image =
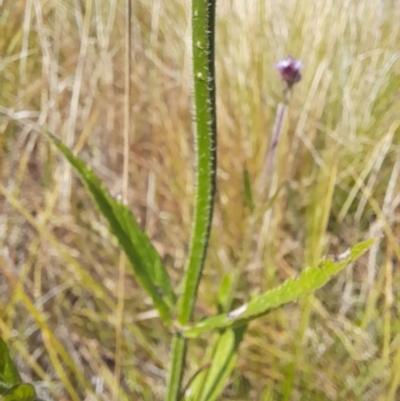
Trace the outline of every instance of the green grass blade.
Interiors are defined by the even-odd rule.
[[[376,241],[373,239],[358,244],[352,248],[348,257],[340,261],[327,260],[314,267],[308,267],[301,273],[299,277],[289,279],[279,286],[251,300],[246,304],[228,314],[221,314],[202,321],[191,327],[184,329],[184,336],[190,338],[195,338],[208,331],[219,328],[238,327],[245,324],[254,319],[267,313],[273,309],[294,301],[312,292],[326,284],[331,278],[351,262],[355,260],[365,252]]]
[[[190,394],[189,398],[198,401],[213,401],[218,400],[221,395],[232,372],[235,368],[238,354],[239,346],[243,338],[246,327],[245,325],[235,329],[227,329],[223,334],[218,334],[211,352],[208,358],[212,360],[209,368],[198,376],[190,387],[188,393]]]
[[[3,391],[13,386],[22,382],[22,380],[18,372],[18,371],[13,363],[6,344],[0,336],[0,394],[3,394]]]
[[[87,165],[80,159],[72,154],[73,153],[53,135],[47,134],[47,136],[66,158],[75,169],[84,183],[88,191],[102,214],[108,222],[110,231],[115,235],[121,248],[125,253],[133,269],[136,278],[139,283],[147,292],[153,300],[155,306],[164,322],[169,323],[171,316],[171,307],[175,303],[175,299],[168,274],[165,268],[162,264],[160,257],[148,238],[145,233],[141,231],[133,215],[127,206],[113,198],[108,192],[101,181]]]

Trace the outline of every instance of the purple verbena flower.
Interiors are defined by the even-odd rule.
[[[288,85],[289,89],[296,83],[300,81],[301,79],[300,69],[304,66],[302,62],[289,55],[284,59],[275,64],[275,67],[279,72],[283,81]]]

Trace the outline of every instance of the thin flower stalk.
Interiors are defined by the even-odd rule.
[[[278,71],[285,86],[284,93],[284,102],[278,104],[277,112],[271,137],[270,145],[266,155],[260,181],[259,189],[260,195],[265,194],[273,174],[274,160],[276,151],[282,132],[284,119],[289,103],[292,92],[293,85],[299,82],[302,77],[300,71],[303,67],[303,63],[300,61],[295,59],[291,56],[289,56],[275,64],[275,67]]]

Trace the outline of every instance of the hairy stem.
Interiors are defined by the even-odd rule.
[[[213,213],[216,178],[216,146],[217,142],[216,121],[214,50],[215,14],[216,0],[193,0],[191,12],[192,28],[192,49],[194,93],[194,123],[196,154],[196,188],[194,218],[190,246],[190,251],[183,280],[183,293],[178,304],[178,325],[185,326],[190,322],[197,297],[197,293],[206,256]],[[176,401],[179,397],[186,356],[186,341],[178,332],[173,339],[171,368],[168,386],[167,401]]]

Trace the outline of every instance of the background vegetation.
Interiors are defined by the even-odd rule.
[[[218,0],[217,9],[216,65],[219,142],[218,190],[212,236],[196,314],[214,314],[218,288],[227,273],[239,281],[234,304],[245,302],[254,291],[269,289],[327,254],[337,253],[364,238],[383,235],[383,239],[367,255],[312,297],[268,316],[250,326],[242,347],[235,374],[222,399],[228,400],[395,400],[400,398],[400,298],[399,289],[400,145],[399,118],[400,82],[400,7],[391,0],[302,1]],[[83,187],[61,157],[37,131],[38,126],[53,132],[94,168],[116,197],[122,193],[124,74],[124,11],[122,2],[98,0],[5,0],[1,1],[0,184],[0,333],[18,354],[18,366],[23,378],[36,383],[42,397],[58,400],[162,400],[171,337],[158,320],[149,301],[127,271],[125,286],[123,331],[117,308],[119,290],[119,250]],[[180,281],[190,231],[193,187],[190,82],[189,2],[153,0],[134,1],[133,17],[130,176],[128,203],[162,255],[175,285]],[[262,220],[250,225],[253,216],[242,177],[247,170],[254,189],[263,167],[278,104],[283,98],[282,85],[273,64],[290,53],[305,63],[303,80],[295,88],[277,155],[272,202]],[[206,339],[201,339],[189,357],[191,374],[201,366]],[[263,206],[265,199],[254,191],[254,204]],[[122,385],[117,399],[115,388],[120,375]],[[122,347],[116,358],[116,342]]]

